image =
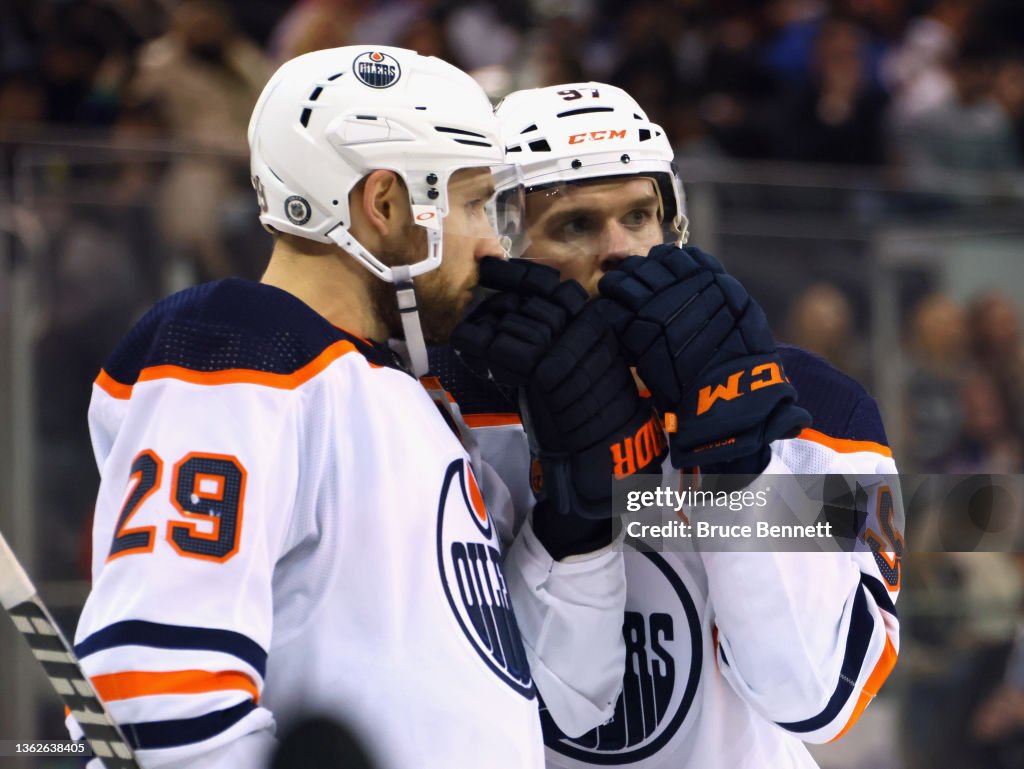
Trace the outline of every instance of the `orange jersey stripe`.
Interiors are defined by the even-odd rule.
[[[851,453],[869,451],[891,458],[893,456],[890,448],[875,442],[835,438],[809,428],[805,428],[795,437],[824,445],[840,453]]]
[[[448,402],[451,403],[455,403],[453,396],[446,390],[444,388],[441,382],[437,377],[431,376],[422,376],[419,381],[429,391],[434,390],[439,391],[444,393]]]
[[[511,425],[518,425],[522,423],[518,414],[510,413],[492,413],[490,414],[478,414],[464,415],[463,418],[467,426],[472,428]]]
[[[884,650],[879,660],[862,689],[855,707],[847,723],[843,728],[830,742],[840,739],[858,720],[871,701],[877,694],[893,669],[897,661],[898,654],[892,642],[887,636]]]
[[[256,684],[249,675],[235,671],[214,672],[199,670],[163,672],[133,671],[95,676],[90,679],[103,701],[113,701],[145,696],[158,695],[196,694],[216,691],[239,690],[246,692],[258,704],[259,694]]]
[[[348,340],[339,340],[325,349],[321,354],[304,366],[291,374],[282,374],[243,369],[229,369],[211,372],[196,371],[175,365],[163,365],[146,368],[139,373],[137,382],[152,381],[169,378],[201,385],[216,385],[241,383],[254,384],[281,389],[295,389],[323,371],[328,365],[348,353],[356,351],[356,347]],[[110,377],[105,371],[101,371],[95,383],[114,398],[127,399],[131,396],[132,386],[120,383]],[[380,368],[377,364],[370,363],[371,367]]]
[[[117,399],[125,400],[130,398],[132,389],[131,385],[126,385],[116,381],[102,368],[94,383],[109,395]]]

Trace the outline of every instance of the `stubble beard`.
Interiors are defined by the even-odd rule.
[[[467,304],[466,291],[471,284],[457,286],[452,283],[442,262],[440,267],[413,279],[420,322],[425,340],[429,344],[447,343]],[[425,233],[417,225],[410,225],[401,238],[385,245],[379,258],[386,264],[393,266],[411,264],[421,259],[426,247]],[[397,302],[395,285],[375,278],[371,284],[371,298],[376,313],[384,322],[392,339],[404,339],[405,335]]]

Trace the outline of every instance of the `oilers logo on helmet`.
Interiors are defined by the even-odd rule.
[[[685,584],[660,554],[644,550],[644,558],[627,559],[627,584],[645,585],[643,593],[629,593],[622,631],[626,646],[626,667],[622,690],[612,718],[604,724],[578,738],[571,739],[561,734],[545,710],[542,715],[546,746],[555,752],[588,764],[625,765],[640,761],[654,754],[680,730],[696,694],[702,663],[701,630],[695,604]],[[687,627],[679,627],[681,617],[685,617]]]
[[[534,698],[534,689],[525,652],[502,571],[498,538],[471,468],[465,460],[452,461],[447,469],[442,487],[438,515],[437,546],[438,563],[445,594],[458,624],[473,647],[489,668],[517,692],[529,699]]]
[[[397,60],[388,54],[378,51],[361,53],[353,62],[353,70],[358,80],[370,87],[379,89],[391,87],[398,81],[401,75],[401,69]]]

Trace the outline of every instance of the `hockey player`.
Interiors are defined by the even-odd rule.
[[[425,374],[426,341],[444,342],[476,284],[478,259],[501,254],[491,202],[504,154],[497,123],[485,94],[466,74],[441,61],[396,48],[349,47],[309,53],[281,66],[255,106],[249,129],[253,181],[263,223],[275,236],[274,252],[261,283],[230,279],[189,289],[160,302],[124,337],[95,383],[89,418],[101,478],[93,534],[93,586],[76,631],[76,653],[145,766],[226,769],[260,766],[272,746],[275,718],[284,725],[319,713],[348,721],[366,738],[383,767],[538,767],[544,762],[535,684],[566,731],[581,734],[610,716],[621,679],[622,640],[618,631],[625,593],[621,555],[564,538],[579,556],[574,562],[553,563],[527,523],[503,560],[502,550],[516,528],[509,497],[484,465],[473,465],[458,435],[457,409],[424,388],[384,343],[402,337],[408,368]],[[611,440],[637,426],[596,415],[590,426]],[[520,602],[530,631],[523,640],[510,602]],[[642,407],[628,416],[651,419]]]
[[[894,666],[898,649],[898,624],[894,607],[900,584],[901,533],[892,526],[900,491],[889,484],[896,471],[876,405],[860,385],[806,351],[775,346],[762,311],[713,258],[686,243],[682,188],[665,135],[627,93],[608,85],[584,82],[512,93],[497,108],[511,157],[519,163],[526,188],[526,236],[519,246],[520,264],[483,262],[480,282],[498,291],[454,331],[461,362],[519,390],[484,388],[445,349],[432,353],[446,387],[486,418],[468,414],[485,457],[513,479],[538,454],[541,496],[550,493],[544,453],[527,442],[543,419],[587,401],[580,391],[574,403],[545,408],[536,387],[564,335],[580,335],[580,322],[560,310],[556,299],[534,287],[545,280],[537,263],[559,269],[562,278],[580,283],[594,299],[591,314],[614,326],[629,359],[661,412],[678,416],[678,429],[667,436],[672,450],[663,484],[677,489],[682,471],[698,465],[702,472],[744,473],[758,484],[780,474],[846,474],[866,486],[860,497],[872,550],[852,553],[626,552],[627,600],[623,629],[627,650],[623,689],[613,719],[582,737],[572,739],[546,718],[547,766],[571,768],[609,766],[721,769],[807,769],[816,766],[803,743],[836,740],[856,721]],[[742,371],[759,385],[740,390],[743,381]],[[572,523],[586,529],[595,523],[582,517]],[[514,422],[523,411],[526,433]]]

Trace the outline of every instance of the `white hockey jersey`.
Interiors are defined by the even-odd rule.
[[[94,386],[89,422],[101,477],[92,541],[93,587],[76,630],[75,647],[82,664],[145,766],[256,767],[266,755],[275,723],[315,714],[340,715],[366,738],[383,769],[474,766],[517,769],[544,764],[536,691],[510,598],[511,587],[536,603],[528,609],[534,625],[558,613],[563,601],[550,562],[525,530],[509,559],[516,579],[505,582],[499,530],[510,526],[486,506],[468,455],[422,386],[395,365],[389,353],[332,326],[297,299],[275,288],[233,279],[186,290],[163,301],[141,320],[112,355]],[[607,680],[592,687],[573,681],[551,696],[569,710],[583,702],[584,720],[570,722],[579,734],[609,716],[618,687],[622,641],[615,635],[597,666]],[[597,571],[597,585],[609,595],[584,609],[620,617],[624,600],[621,558],[608,552],[568,574],[565,584]],[[547,686],[557,685],[565,662],[553,657],[543,670]]]
[[[857,383],[805,351],[780,347],[787,373],[816,424],[796,439],[774,442],[767,474],[854,474],[867,486],[867,520],[879,543],[878,552],[834,553],[626,552],[627,602],[622,631],[626,646],[625,676],[614,716],[605,724],[575,740],[560,732],[550,719],[544,718],[548,767],[569,768],[620,766],[650,769],[810,769],[817,766],[803,744],[837,739],[853,724],[884,682],[895,663],[899,646],[895,601],[899,590],[902,535],[892,527],[893,505],[899,505],[899,489],[885,485],[897,473],[875,403]],[[515,405],[501,393],[476,382],[448,356],[435,353],[434,360],[442,380],[461,402],[468,422],[474,424],[485,458],[514,483],[524,486],[529,457],[524,432],[509,413]],[[663,480],[670,487],[678,486],[678,473]]]

